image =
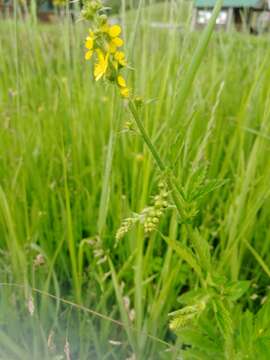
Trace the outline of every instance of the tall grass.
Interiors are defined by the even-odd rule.
[[[147,100],[140,116],[152,142],[175,175],[176,183],[183,195],[181,220],[172,202],[156,232],[145,238],[141,224],[134,228],[116,245],[115,235],[123,219],[148,207],[157,192],[161,175],[135,126],[130,113],[110,87],[92,80],[88,65],[83,61],[83,43],[87,25],[81,22],[72,24],[67,18],[53,25],[36,24],[31,20],[10,19],[0,22],[0,115],[0,218],[1,282],[7,284],[1,286],[0,353],[3,359],[51,359],[70,350],[73,359],[125,359],[135,354],[138,359],[176,359],[181,352],[185,359],[228,359],[259,356],[268,359],[267,340],[269,335],[267,298],[269,289],[270,205],[269,201],[270,159],[269,155],[270,49],[268,36],[258,38],[234,32],[214,33],[198,71],[194,51],[200,40],[200,33],[189,31],[188,22],[182,30],[151,27],[150,23],[165,14],[165,21],[178,22],[187,7],[181,2],[171,2],[138,9],[134,20],[134,9],[122,17],[129,60],[135,69],[129,79],[134,90]],[[201,290],[209,296],[215,291],[225,299],[226,291],[232,295],[226,304],[215,298],[215,311],[208,309],[177,337],[170,329],[168,313],[181,308],[183,303],[195,305]],[[243,280],[250,280],[249,289],[242,292]],[[242,297],[227,289],[230,281]],[[35,308],[33,315],[28,312],[32,295]],[[42,255],[44,265],[38,265],[37,255]],[[24,285],[18,289],[13,283]]]

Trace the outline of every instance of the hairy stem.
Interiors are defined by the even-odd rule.
[[[130,100],[128,105],[142,137],[149,150],[155,161],[159,169],[165,176],[168,185],[171,191],[173,200],[177,209],[179,215],[183,219],[183,202],[182,195],[178,188],[177,179],[175,179],[174,175],[170,172],[165,164],[161,158],[158,151],[147,133],[143,124],[141,120],[137,109],[133,101]]]

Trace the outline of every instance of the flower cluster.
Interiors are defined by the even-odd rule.
[[[138,220],[138,218],[134,218],[131,217],[127,218],[122,222],[122,223],[120,227],[117,231],[116,236],[116,246],[118,243],[118,241],[122,239],[126,234]]]
[[[168,200],[167,202],[168,194],[168,193],[163,183],[159,183],[160,190],[159,194],[155,196],[153,206],[149,207],[146,214],[144,222],[144,229],[145,233],[149,233],[155,230],[158,223],[159,223],[160,219],[168,205]]]
[[[169,326],[171,330],[176,331],[187,326],[189,324],[195,319],[199,317],[204,310],[205,310],[208,299],[207,298],[203,299],[199,302],[195,304],[188,306],[185,307],[179,310],[173,312],[168,315],[173,317],[173,318],[170,322]]]
[[[160,192],[155,196],[153,205],[144,209],[138,214],[133,214],[133,217],[129,217],[123,220],[120,227],[117,231],[116,236],[116,242],[115,246],[117,246],[119,241],[129,232],[134,225],[138,222],[142,223],[144,227],[144,231],[147,235],[156,229],[161,217],[164,213],[166,209],[169,205],[167,200],[168,196],[168,192],[164,183],[160,182],[159,186]]]
[[[92,22],[92,27],[89,32],[85,42],[86,53],[85,54],[85,59],[88,60],[95,58],[94,71],[94,76],[95,80],[106,79],[115,83],[118,87],[121,95],[127,99],[130,95],[130,91],[123,76],[121,75],[120,71],[128,65],[125,54],[121,49],[124,45],[124,41],[120,36],[122,31],[120,25],[110,25],[106,15],[99,13],[103,10],[101,2],[91,1],[85,5],[85,7],[82,13],[84,17]]]

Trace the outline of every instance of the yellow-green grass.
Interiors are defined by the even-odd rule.
[[[214,34],[191,87],[186,86],[188,97],[181,93],[201,35],[196,32],[150,28],[148,19],[155,19],[150,6],[146,12],[139,9],[133,24],[126,13],[128,27],[123,23],[129,62],[134,70],[129,72],[128,81],[135,93],[144,97],[146,103],[141,114],[144,125],[163,159],[177,176],[177,181],[186,196],[182,207],[187,218],[179,219],[172,202],[156,232],[145,238],[141,224],[135,227],[115,246],[115,234],[123,219],[148,207],[157,192],[161,176],[134,123],[131,128],[126,126],[133,118],[111,85],[93,80],[89,63],[85,63],[83,46],[88,24],[70,22],[66,19],[58,24],[43,25],[13,19],[0,22],[0,215],[1,283],[23,285],[23,289],[5,285],[1,286],[0,353],[3,359],[51,359],[58,354],[63,354],[66,338],[74,359],[124,359],[135,353],[138,359],[176,359],[180,352],[187,359],[241,359],[246,355],[269,359],[267,308],[258,320],[252,318],[268,295],[269,276],[270,218],[269,186],[270,174],[270,86],[270,49],[268,36],[258,37],[233,32]],[[224,297],[224,283],[251,280],[249,289],[232,305],[228,299],[228,308],[216,314],[223,314],[219,320],[210,308],[178,337],[170,330],[168,313],[182,307],[179,296],[189,291],[203,288],[209,296],[215,290]],[[61,301],[60,297],[122,322],[118,324]],[[172,19],[178,19],[182,6],[173,2],[168,5]],[[55,351],[48,348],[47,339],[54,330]],[[38,254],[43,254],[45,265],[33,266]],[[58,299],[32,291],[32,287],[53,295]],[[29,312],[31,295],[35,306],[33,317]],[[183,343],[193,345],[187,352],[181,347]],[[187,301],[196,302],[197,292]],[[121,341],[116,347],[109,340]],[[217,302],[217,310],[225,304]],[[131,300],[127,312],[127,298]]]

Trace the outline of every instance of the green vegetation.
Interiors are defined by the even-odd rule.
[[[84,62],[84,42],[87,26],[85,22],[72,23],[66,18],[56,24],[44,25],[18,19],[5,20],[0,23],[0,275],[0,359],[188,359],[270,359],[270,306],[269,301],[270,221],[270,121],[270,56],[269,37],[255,37],[234,32],[214,33],[204,55],[208,36],[175,27],[168,29],[150,27],[149,20],[160,21],[163,13],[166,22],[179,23],[179,19],[190,21],[189,4],[174,1],[165,5],[159,4],[122,14],[127,57],[134,70],[129,72],[128,81],[134,92],[144,98],[139,117],[166,167],[166,171],[160,171],[145,144],[128,107],[111,85],[93,81],[89,63]],[[172,191],[166,188],[168,204],[155,231],[145,234],[144,218],[138,215],[151,206],[156,210],[157,196],[164,191],[163,184],[172,173],[180,206],[177,211]],[[116,234],[126,218],[138,219],[124,236],[116,242]],[[161,5],[170,12],[160,12]]]

